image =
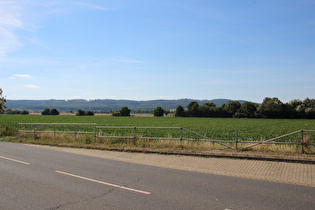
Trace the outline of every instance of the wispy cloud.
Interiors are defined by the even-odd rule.
[[[18,77],[22,77],[27,78],[31,76],[27,74],[25,74],[21,75],[23,74],[16,74],[12,76]]]
[[[0,41],[1,39],[0,46],[0,57],[4,57],[7,53],[17,50],[15,49],[22,46],[22,45],[18,37],[14,32],[14,30],[18,29],[23,27],[23,23],[21,20],[20,14],[20,10],[21,8],[17,5],[19,5],[16,1],[12,0],[1,0],[0,3]]]
[[[38,88],[38,86],[29,84],[30,85],[24,85],[24,87],[29,88]]]
[[[15,74],[12,76],[8,78],[13,79],[17,78],[15,77],[26,78],[30,78],[30,75],[26,74]]]

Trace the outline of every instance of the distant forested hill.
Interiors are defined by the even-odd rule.
[[[153,100],[145,101],[123,100],[104,99],[90,100],[77,99],[75,100],[57,100],[51,99],[53,100],[7,100],[6,105],[8,109],[26,110],[33,111],[41,111],[47,108],[55,108],[60,111],[66,112],[67,111],[73,111],[75,112],[79,109],[95,111],[100,111],[119,110],[125,106],[134,111],[149,110],[154,110],[157,106],[161,106],[164,109],[176,109],[180,105],[186,108],[191,101],[197,101],[201,105],[208,102],[213,102],[216,106],[220,106],[225,103],[229,102],[229,99],[200,100],[189,99],[169,100]],[[246,101],[240,100],[238,101],[242,104]]]

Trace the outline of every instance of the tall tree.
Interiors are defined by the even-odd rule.
[[[189,103],[188,108],[188,115],[192,117],[197,117],[199,114],[199,106],[198,102],[194,101],[193,101]]]
[[[224,108],[230,117],[234,117],[232,116],[240,109],[241,105],[238,101],[235,101],[232,100],[228,101],[226,105],[225,104]]]
[[[4,104],[6,103],[6,99],[3,95],[2,97],[3,91],[1,87],[0,90],[0,114],[3,114],[4,113],[4,109],[6,108]]]
[[[120,111],[120,116],[130,116],[130,114],[131,110],[127,107],[122,107]]]
[[[241,106],[237,114],[237,117],[252,118],[256,117],[257,108],[259,105],[255,103],[251,102],[244,102]]]
[[[175,112],[175,117],[184,117],[185,115],[185,111],[183,107],[179,105],[176,109]]]
[[[266,97],[263,101],[262,105],[259,107],[258,108],[261,117],[266,118],[283,118],[283,103],[277,98],[276,97],[272,98]]]

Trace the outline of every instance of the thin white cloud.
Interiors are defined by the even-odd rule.
[[[19,3],[13,0],[1,0],[0,3],[0,41],[1,39],[0,46],[0,57],[4,57],[7,53],[15,51],[17,48],[22,46],[17,35],[13,31],[24,26],[22,20],[21,22],[20,11]]]
[[[30,78],[30,75],[26,74],[15,74],[15,75],[8,77],[11,79],[15,79],[16,77],[25,78]]]
[[[29,88],[38,88],[38,86],[29,84],[30,85],[24,85],[24,87]]]
[[[13,76],[13,77],[17,77],[28,78],[31,76],[27,74],[16,74],[14,75]]]

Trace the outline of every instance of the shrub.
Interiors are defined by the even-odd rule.
[[[120,111],[114,112],[113,111],[112,116],[130,116],[130,114],[131,110],[127,107],[122,107]]]
[[[29,111],[25,110],[24,109],[21,113],[21,114],[26,115],[30,114],[29,113]]]
[[[51,109],[47,108],[41,112],[41,115],[49,115],[50,114],[50,110]]]
[[[85,115],[85,111],[80,109],[79,108],[76,114],[76,116],[84,116]]]
[[[85,115],[90,116],[94,116],[94,112],[92,111],[87,111]]]
[[[60,114],[58,110],[56,109],[51,109],[49,114],[52,115],[59,115]]]
[[[60,114],[58,110],[54,108],[55,109],[51,109],[47,108],[40,113],[43,115],[59,115]]]
[[[153,112],[154,116],[158,116],[157,117],[165,115],[164,114],[164,110],[160,107],[162,106],[159,106],[155,108]]]

